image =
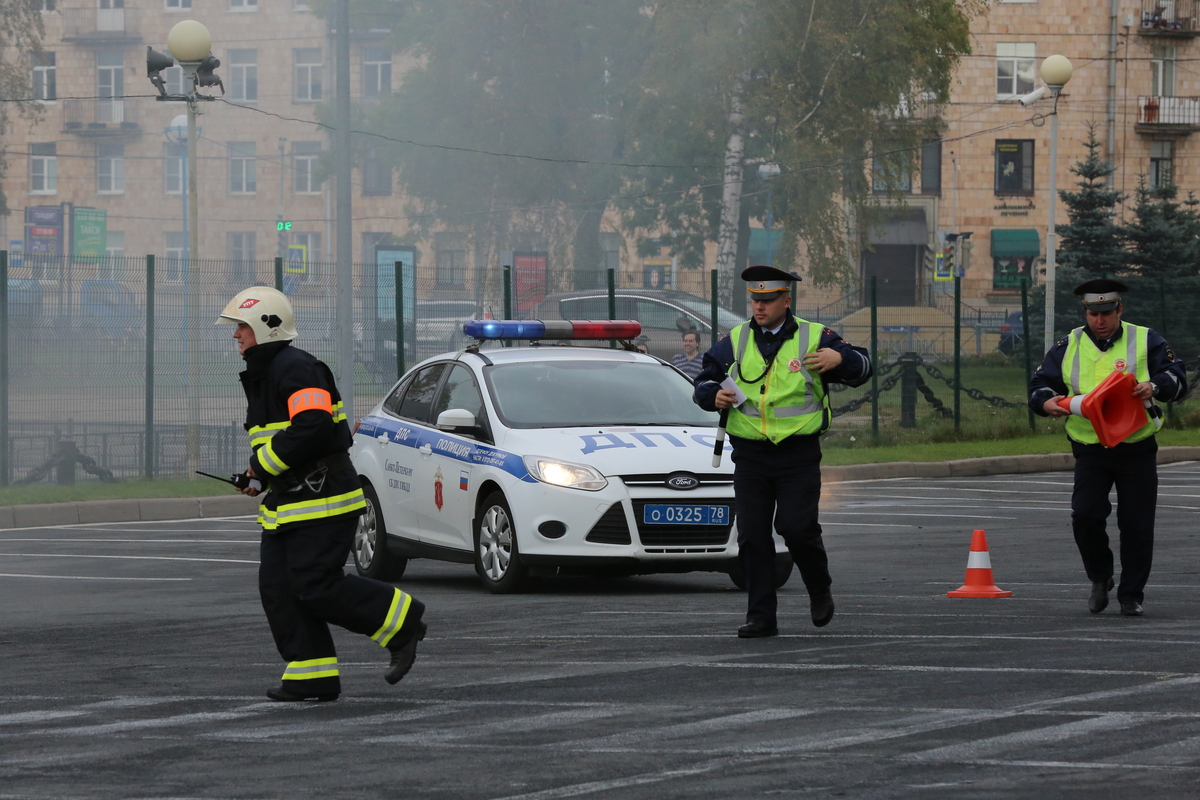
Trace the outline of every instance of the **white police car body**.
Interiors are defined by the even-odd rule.
[[[648,355],[609,348],[538,346],[459,351],[427,359],[416,366],[357,424],[351,454],[363,482],[369,506],[356,535],[354,554],[359,573],[386,579],[399,577],[409,558],[423,557],[474,564],[485,586],[497,593],[516,590],[530,571],[597,570],[626,574],[704,570],[729,572],[739,585],[731,460],[727,452],[718,468],[712,466],[717,417],[691,402],[691,383],[674,368]],[[784,550],[779,559],[782,584],[792,565]]]

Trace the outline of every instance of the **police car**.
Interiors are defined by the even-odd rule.
[[[669,364],[639,352],[601,347],[537,345],[543,339],[632,339],[641,331],[637,321],[602,322],[474,320],[463,324],[464,333],[481,341],[517,340],[517,347],[473,347],[424,360],[407,373],[378,405],[356,423],[351,457],[361,477],[368,506],[355,536],[354,557],[359,574],[386,580],[399,579],[411,557],[472,564],[487,589],[500,593],[518,590],[530,573],[595,572],[626,575],[701,570],[726,572],[742,586],[735,531],[732,465],[727,452],[719,467],[712,466],[717,416],[693,404],[691,381]],[[790,575],[792,562],[780,543],[777,584]]]

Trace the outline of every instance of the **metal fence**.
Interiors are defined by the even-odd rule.
[[[295,306],[299,345],[336,368],[336,267],[326,263],[287,264],[281,261],[198,261],[187,265],[179,258],[146,257],[71,259],[28,253],[15,265],[0,253],[0,484],[41,476],[69,442],[81,455],[79,479],[188,476],[195,468],[219,474],[242,470],[245,462],[244,399],[237,376],[243,365],[228,327],[214,325],[217,313],[234,294],[250,285],[279,285]],[[700,329],[704,346],[717,335],[746,319],[743,309],[713,308],[715,273],[695,271],[675,275],[670,289],[641,274],[624,282],[616,271],[551,272],[540,255],[514,253],[510,267],[458,272],[400,262],[400,301],[396,299],[397,263],[353,264],[354,410],[360,415],[391,387],[402,370],[429,356],[464,346],[463,319],[489,317],[592,319],[637,318],[643,323],[644,339],[651,352],[667,358],[679,351],[682,330]],[[871,306],[869,286],[819,304],[797,296],[797,314],[832,326],[857,345],[875,342],[879,366],[914,353],[952,381],[949,365],[957,351],[965,360],[998,352],[1013,356],[1012,367],[1023,366],[1024,332],[1019,294],[1011,297],[1009,310],[955,297],[953,285],[917,293],[914,306]],[[1186,358],[1200,357],[1200,331],[1189,322],[1200,295],[1200,279],[1164,281],[1132,279],[1125,318],[1160,330]],[[1083,277],[1063,271],[1056,307],[1060,335],[1082,322],[1082,312],[1070,289]],[[1032,363],[1041,359],[1042,297],[1032,289],[1027,299]],[[1014,369],[1007,393],[1017,402],[1023,394],[1023,370]],[[960,295],[974,297],[977,287],[959,282]],[[403,320],[398,352],[396,316]]]

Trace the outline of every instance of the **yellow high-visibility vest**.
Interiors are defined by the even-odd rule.
[[[804,356],[819,349],[823,326],[796,318],[799,327],[792,339],[785,342],[768,370],[762,355],[752,341],[753,334],[748,321],[731,331],[731,340],[736,360],[729,373],[749,399],[739,407],[731,409],[727,421],[726,430],[730,435],[749,439],[768,440],[776,444],[792,435],[822,433],[828,428],[831,415],[828,396],[820,376],[811,374],[803,362]]]
[[[1092,391],[1116,369],[1135,376],[1138,382],[1148,381],[1148,328],[1122,322],[1122,338],[1106,351],[1102,352],[1087,334],[1084,327],[1075,328],[1068,336],[1068,346],[1062,362],[1063,378],[1070,396],[1082,395]],[[1082,444],[1099,444],[1099,438],[1091,422],[1082,416],[1072,415],[1066,420],[1066,432],[1069,438]],[[1161,425],[1162,416],[1156,416],[1125,440],[1128,444],[1153,436]]]

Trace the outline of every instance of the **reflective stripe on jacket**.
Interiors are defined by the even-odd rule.
[[[1149,381],[1147,349],[1148,328],[1122,322],[1122,338],[1118,340],[1106,351],[1101,351],[1087,334],[1083,327],[1076,328],[1068,335],[1068,345],[1063,360],[1063,377],[1071,397],[1086,394],[1094,389],[1116,369],[1134,376],[1139,383]],[[1091,422],[1084,417],[1072,414],[1066,421],[1066,432],[1069,438],[1082,444],[1099,444],[1099,438]],[[1161,424],[1162,416],[1158,415],[1126,439],[1127,444],[1143,440],[1155,434]]]
[[[730,334],[736,360],[730,374],[748,398],[741,406],[730,410],[726,428],[729,435],[749,439],[768,440],[776,444],[792,435],[822,433],[828,428],[830,416],[828,396],[820,376],[812,376],[803,362],[804,355],[817,351],[824,326],[797,318],[798,329],[791,340],[783,342],[767,373],[761,380],[750,381],[763,375],[767,365],[753,338],[753,333],[748,322],[733,329]]]

